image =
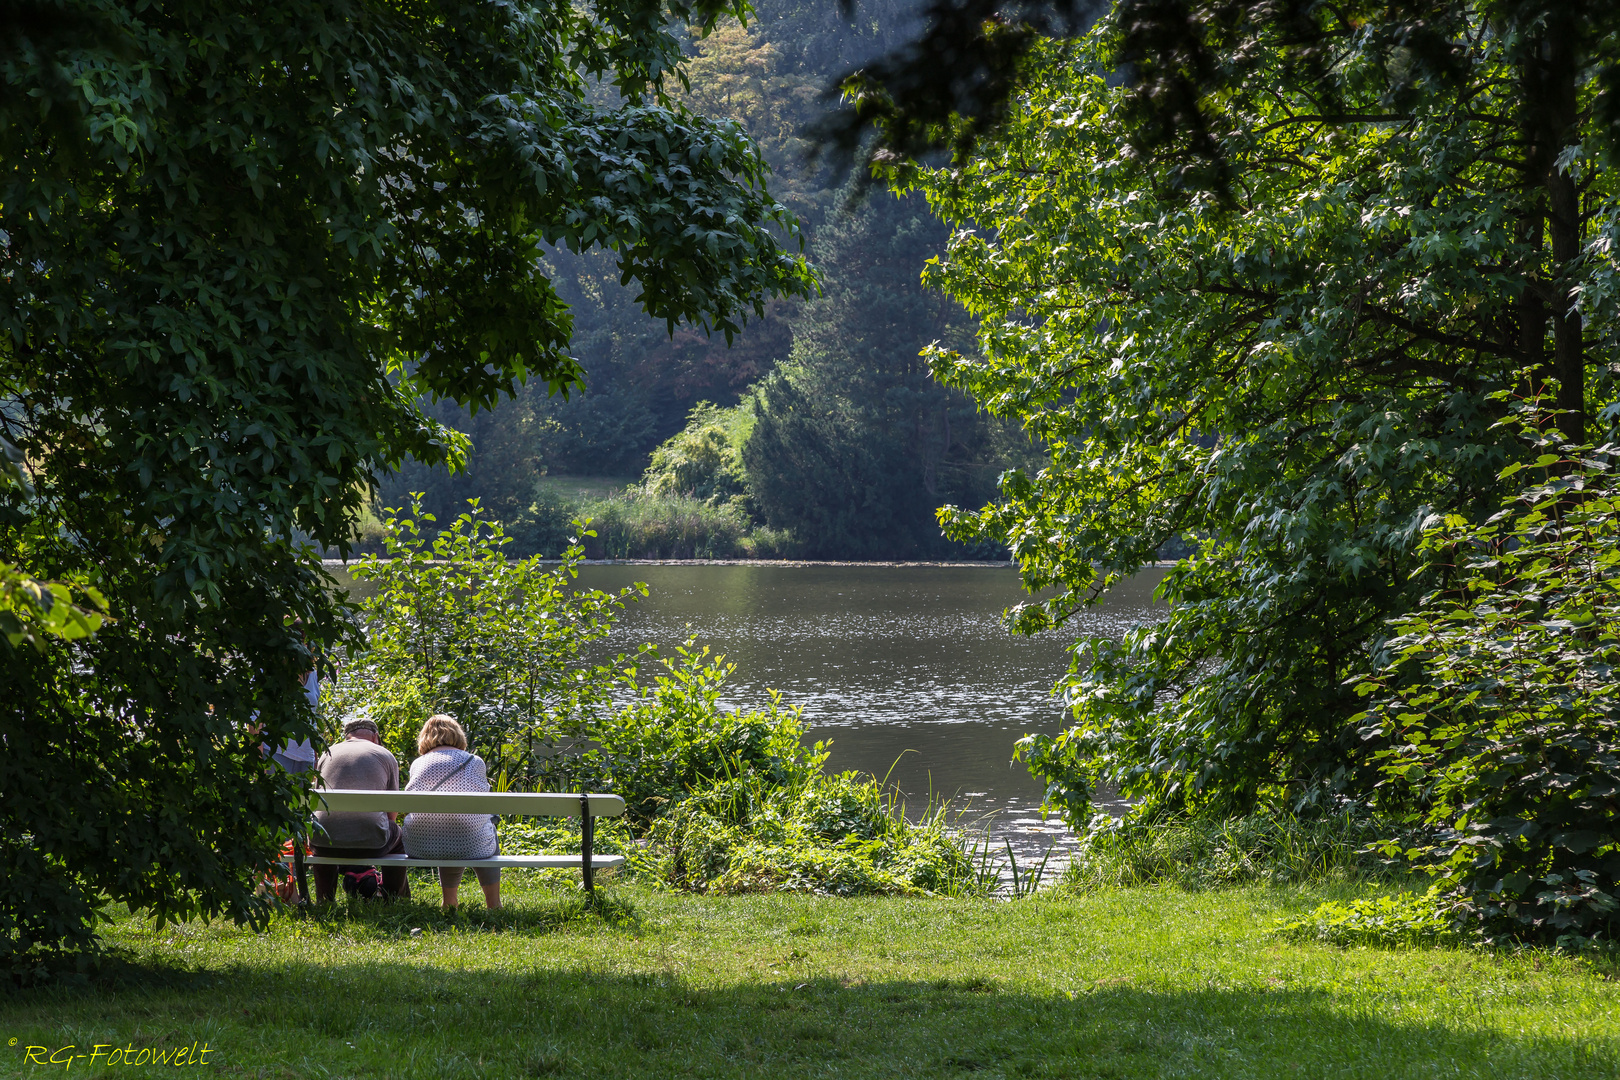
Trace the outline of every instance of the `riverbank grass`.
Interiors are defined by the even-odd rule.
[[[43,1076],[63,1067],[28,1064],[27,1047],[209,1048],[208,1065],[221,1075],[253,1077],[1329,1077],[1614,1077],[1620,1070],[1620,1015],[1609,973],[1560,956],[1447,948],[1385,950],[1290,943],[1268,932],[1276,920],[1359,894],[1353,888],[1250,888],[1202,892],[1139,888],[1017,902],[775,895],[705,897],[615,886],[597,912],[556,880],[511,875],[506,911],[441,915],[431,884],[411,903],[330,909],[309,919],[279,918],[266,934],[201,923],[156,929],[123,915],[105,929],[123,958],[85,986],[15,992],[0,998],[0,1075]],[[76,1060],[73,1076],[136,1075],[126,1066]]]

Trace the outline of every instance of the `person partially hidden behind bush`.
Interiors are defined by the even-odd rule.
[[[368,719],[351,719],[343,725],[344,739],[322,755],[316,765],[320,787],[330,789],[399,790],[399,766],[393,755],[379,744],[377,725]],[[315,815],[316,828],[312,847],[315,855],[354,859],[358,864],[380,855],[404,854],[403,834],[392,813],[337,812],[319,811]],[[389,896],[404,898],[410,895],[406,867],[386,865],[381,874],[383,891]],[[317,903],[333,901],[339,866],[313,865]]]
[[[422,727],[417,744],[419,756],[411,765],[406,791],[490,792],[484,760],[467,750],[468,742],[462,726],[448,715],[432,715]],[[489,815],[461,814],[410,813],[403,824],[404,850],[415,858],[484,860],[497,854],[498,844],[493,820]],[[439,870],[444,908],[456,908],[464,867],[442,866]],[[489,910],[500,908],[500,867],[475,868]]]

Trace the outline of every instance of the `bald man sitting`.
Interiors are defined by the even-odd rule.
[[[346,721],[343,730],[344,739],[321,756],[316,766],[319,777],[318,787],[330,789],[376,790],[395,791],[399,789],[399,766],[393,755],[381,745],[375,722],[364,718]],[[338,812],[316,811],[313,850],[317,856],[350,859],[363,866],[369,858],[391,854],[404,854],[403,835],[394,813]],[[331,902],[335,897],[339,866],[318,864],[313,867],[317,903]],[[407,898],[410,894],[406,867],[386,865],[381,872],[384,890],[389,897]]]

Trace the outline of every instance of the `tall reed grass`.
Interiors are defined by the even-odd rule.
[[[649,496],[633,490],[579,507],[579,516],[589,518],[597,537],[584,539],[588,558],[732,558],[744,554],[742,542],[752,525],[743,511],[733,504],[710,505],[697,499],[677,495]]]
[[[1256,883],[1294,884],[1397,879],[1406,876],[1404,868],[1391,865],[1371,848],[1400,830],[1398,825],[1357,810],[1349,809],[1307,818],[1280,811],[1263,810],[1244,817],[1223,819],[1161,815],[1115,819],[1098,814],[1081,836],[1077,851],[1062,878],[1063,887],[1077,891],[1164,884],[1191,890]]]

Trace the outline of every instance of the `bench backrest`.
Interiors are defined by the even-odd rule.
[[[315,789],[311,794],[311,809],[338,812],[397,812],[454,813],[565,817],[580,816],[582,795],[575,793],[452,792],[427,792],[339,789]],[[591,817],[616,817],[625,813],[624,799],[617,795],[592,793],[586,796]]]

